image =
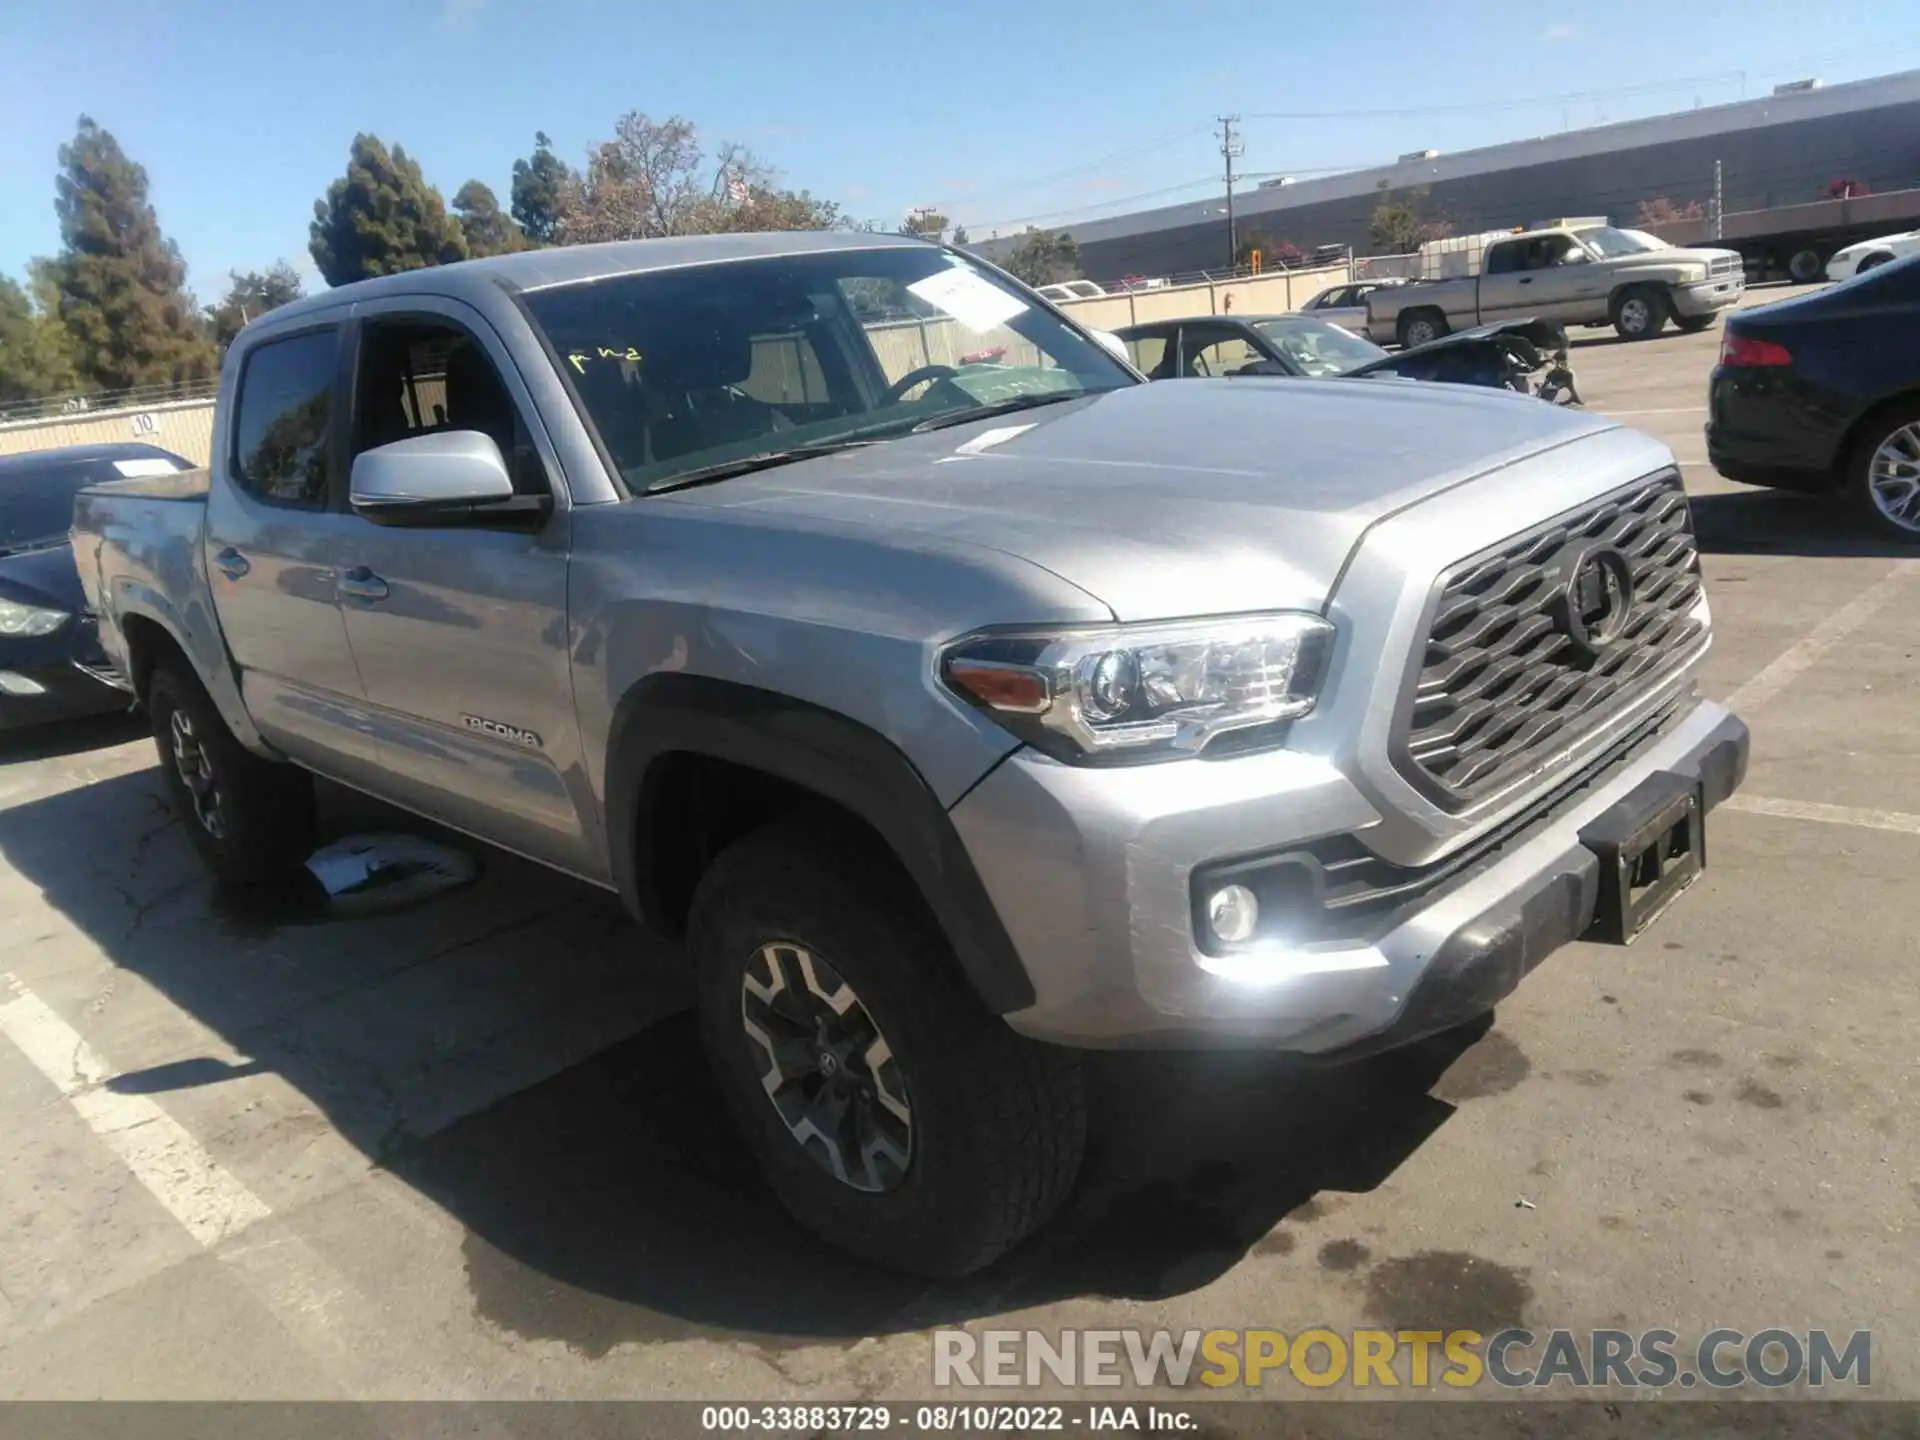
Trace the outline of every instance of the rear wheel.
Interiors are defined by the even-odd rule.
[[[293,766],[269,762],[249,752],[235,739],[201,684],[180,660],[165,660],[155,668],[145,696],[166,786],[175,810],[204,861],[223,884],[250,885],[269,880],[295,867],[312,852],[316,834],[316,806],[311,776]]]
[[[1669,316],[1669,304],[1666,294],[1651,286],[1633,286],[1621,292],[1613,301],[1611,319],[1616,332],[1622,339],[1634,341],[1652,338],[1660,333]]]
[[[1450,332],[1448,323],[1443,314],[1436,309],[1424,308],[1404,313],[1398,321],[1397,334],[1400,345],[1405,348],[1426,344],[1443,337]]]
[[[935,1277],[961,1276],[988,1265],[1047,1220],[1069,1193],[1085,1146],[1085,1115],[1080,1066],[1075,1053],[1027,1040],[982,1008],[962,978],[939,930],[890,858],[830,823],[780,822],[738,842],[714,861],[696,891],[689,929],[704,1043],[729,1111],[779,1200],[802,1223],[839,1248],[892,1268]]]
[[[1811,248],[1804,248],[1793,253],[1788,262],[1788,274],[1795,282],[1808,283],[1821,279],[1824,273],[1825,261],[1819,252]]]
[[[1920,546],[1920,402],[1909,402],[1890,410],[1868,424],[1849,458],[1849,488],[1854,504],[1881,533]]]

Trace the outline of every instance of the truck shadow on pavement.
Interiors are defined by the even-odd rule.
[[[398,915],[323,924],[284,924],[260,901],[237,908],[214,893],[149,768],[0,810],[0,855],[123,970],[137,974],[231,1047],[238,1060],[180,1054],[110,1080],[113,1089],[157,1097],[192,1089],[200,1114],[217,1087],[269,1072],[281,1076],[352,1145],[439,1205],[468,1232],[463,1251],[476,1314],[501,1330],[602,1356],[617,1345],[707,1336],[777,1347],[839,1342],[972,1319],[1077,1296],[1153,1299],[1193,1290],[1241,1263],[1309,1266],[1316,1194],[1377,1188],[1454,1110],[1426,1092],[1479,1032],[1341,1069],[1304,1070],[1258,1054],[1093,1056],[1092,1144],[1080,1184],[1059,1218],[1004,1262],[961,1283],[932,1283],[871,1269],[824,1247],[777,1208],[731,1129],[704,1064],[675,957],[648,947],[609,896],[484,849],[480,884]],[[328,832],[433,828],[328,790],[322,805]],[[52,932],[8,958],[29,978]]]
[[[1920,546],[1881,536],[1854,510],[1846,497],[1836,494],[1810,494],[1758,488],[1747,490],[1696,495],[1690,500],[1697,542],[1703,553],[1727,555],[1797,555],[1814,557],[1901,558],[1920,555]]]

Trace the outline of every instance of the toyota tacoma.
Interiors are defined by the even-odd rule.
[[[1744,776],[1747,730],[1695,684],[1711,629],[1686,499],[1670,452],[1619,423],[1464,387],[1384,381],[1242,379],[1154,385],[1012,278],[957,251],[900,236],[711,236],[538,251],[368,280],[290,304],[246,326],[224,360],[210,469],[91,488],[76,500],[75,549],[106,649],[151,720],[169,793],[211,870],[241,886],[300,862],[314,842],[314,775],[353,787],[617,893],[647,929],[682,942],[713,1073],[778,1199],[827,1240],[881,1263],[941,1276],[985,1266],[1046,1220],[1071,1189],[1086,1138],[1081,1053],[1095,1047],[1253,1046],[1340,1062],[1471,1022],[1574,938],[1628,942],[1701,872],[1706,815]]]

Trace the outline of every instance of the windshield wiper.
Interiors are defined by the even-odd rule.
[[[756,453],[731,460],[717,462],[678,473],[648,487],[646,493],[656,494],[713,482],[800,461],[867,447],[880,442],[876,437],[845,438]]]
[[[1083,398],[1098,391],[1056,391],[1018,396],[937,415],[913,425],[910,433],[918,434],[959,425],[994,416]]]

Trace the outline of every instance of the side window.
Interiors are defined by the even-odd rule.
[[[246,492],[265,502],[299,508],[325,509],[329,502],[329,447],[337,357],[337,331],[327,328],[261,344],[247,355],[240,380],[234,425],[231,476]]]
[[[1153,377],[1166,359],[1169,339],[1165,334],[1149,334],[1128,339],[1125,343],[1132,363],[1141,372]]]
[[[1524,247],[1519,242],[1507,242],[1491,246],[1486,253],[1484,271],[1488,274],[1500,274],[1513,273],[1524,269],[1523,258]]]
[[[548,494],[551,488],[520,412],[483,346],[464,329],[446,322],[412,319],[388,321],[373,319],[364,328],[357,370],[353,455],[412,436],[440,431],[473,430],[489,435],[499,447],[519,494]]]
[[[1225,376],[1246,365],[1257,362],[1264,358],[1241,336],[1210,337],[1203,335],[1189,342],[1186,348],[1184,374],[1190,377],[1214,377]]]

